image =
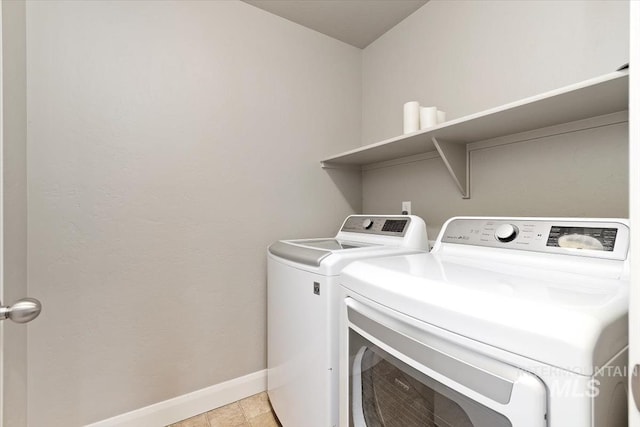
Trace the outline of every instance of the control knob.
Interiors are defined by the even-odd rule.
[[[514,240],[517,236],[519,230],[515,225],[511,224],[502,224],[496,228],[495,232],[495,236],[498,241],[503,242],[510,242]]]
[[[365,229],[370,229],[372,226],[373,225],[373,221],[370,219],[368,218],[364,220],[362,226]]]

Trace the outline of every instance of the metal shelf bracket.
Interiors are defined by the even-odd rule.
[[[462,195],[462,199],[470,199],[470,158],[469,151],[466,144],[460,144],[439,140],[432,136],[432,141],[437,151],[444,162],[446,167]]]

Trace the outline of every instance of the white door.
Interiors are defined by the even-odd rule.
[[[12,319],[0,322],[0,427],[26,427],[26,410],[27,388],[26,374],[27,358],[26,325],[20,323],[38,315],[40,305],[34,300],[26,300],[13,304],[27,295],[27,276],[26,272],[27,244],[26,224],[27,220],[26,159],[26,62],[25,2],[1,0],[0,6],[0,197],[0,307],[0,319]]]
[[[629,329],[630,337],[630,373],[640,362],[640,254],[639,250],[640,246],[640,67],[640,1],[630,1],[630,104],[629,108],[630,146],[630,210],[631,232],[631,284],[630,321]],[[640,376],[630,375],[631,389],[629,407],[629,427],[640,427]]]

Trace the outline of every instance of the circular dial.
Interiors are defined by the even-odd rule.
[[[363,228],[366,229],[370,229],[372,227],[373,223],[374,222],[370,219],[365,219],[362,224]]]
[[[503,224],[496,228],[495,235],[496,239],[501,242],[508,242],[512,241],[516,238],[518,233],[518,229],[515,225],[509,224]]]

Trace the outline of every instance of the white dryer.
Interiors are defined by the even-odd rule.
[[[431,253],[355,262],[346,267],[341,275],[340,426],[383,426],[524,427],[626,427],[628,327],[628,265],[629,231],[627,219],[505,218],[453,218],[445,224]]]
[[[355,260],[423,252],[428,250],[426,226],[421,218],[409,215],[397,216],[352,215],[345,220],[336,236],[331,238],[277,241],[268,248],[268,395],[276,414],[284,427],[337,427],[338,401],[338,313],[341,301],[337,299],[338,276],[344,267]]]

